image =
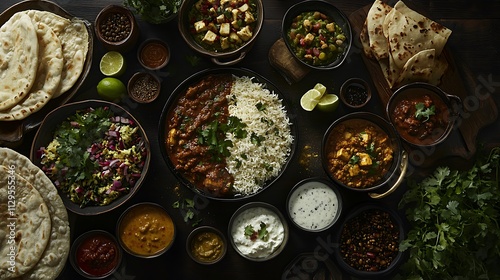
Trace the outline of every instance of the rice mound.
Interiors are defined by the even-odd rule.
[[[257,192],[263,185],[267,181],[278,176],[291,152],[291,146],[293,139],[290,128],[291,124],[283,105],[277,94],[265,88],[261,84],[253,82],[251,77],[234,77],[234,82],[230,93],[227,97],[229,102],[229,115],[237,117],[246,125],[247,137],[241,139],[236,137],[231,133],[226,133],[226,139],[232,142],[233,146],[228,148],[230,155],[226,160],[228,169],[234,178],[234,191],[245,196]]]

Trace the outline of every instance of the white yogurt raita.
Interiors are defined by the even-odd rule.
[[[256,207],[254,208],[249,208],[238,215],[235,219],[231,229],[231,235],[238,250],[243,254],[252,258],[265,258],[272,254],[282,243],[284,239],[284,227],[278,215],[269,209],[262,207]],[[260,230],[261,224],[263,222],[268,233],[267,241],[259,238],[254,238],[253,240],[245,233],[245,229],[249,226],[256,230]]]
[[[300,227],[307,230],[319,231],[325,229],[330,226],[336,217],[339,210],[339,201],[335,192],[327,185],[318,181],[311,181],[305,183],[294,190],[291,194],[288,203],[288,208],[291,219]]]

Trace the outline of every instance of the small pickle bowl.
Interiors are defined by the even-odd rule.
[[[274,258],[280,254],[287,244],[289,232],[288,226],[285,218],[277,208],[267,203],[261,202],[250,202],[237,209],[230,219],[228,229],[228,234],[230,242],[235,251],[243,257],[248,260],[259,262],[267,261]]]
[[[114,236],[106,231],[100,230],[91,230],[79,236],[72,244],[70,255],[70,262],[75,271],[76,271],[82,276],[88,279],[102,279],[114,273],[120,265],[122,260],[122,251]]]
[[[148,202],[144,202],[133,205],[123,212],[117,223],[116,230],[116,234],[120,245],[128,254],[141,258],[152,258],[160,256],[170,249],[176,237],[176,228],[171,217],[163,207],[157,204]],[[144,231],[147,223],[150,226]]]
[[[222,232],[215,228],[210,226],[202,226],[193,230],[188,236],[186,244],[186,249],[189,256],[196,262],[200,264],[207,265],[214,264],[220,261],[225,255],[227,251],[227,247],[228,243],[226,237],[222,233]]]
[[[432,84],[417,82],[406,85],[396,90],[387,103],[386,112],[388,118],[404,141],[412,146],[421,147],[428,147],[437,145],[445,141],[453,129],[455,121],[459,116],[460,109],[462,105],[462,100],[457,96],[448,94]]]
[[[136,72],[129,80],[127,86],[128,94],[130,98],[139,103],[143,103],[143,104],[152,102],[157,99],[160,93],[161,89],[161,83],[157,76],[151,73],[145,72]]]
[[[293,57],[300,63],[309,68],[320,70],[329,70],[337,68],[341,66],[347,57],[353,41],[352,30],[350,23],[346,15],[331,3],[321,0],[311,0],[309,1],[302,1],[291,6],[286,12],[282,21],[281,35],[287,48]],[[326,37],[322,42],[323,48],[318,48],[308,42],[322,37]],[[318,25],[312,25],[311,22],[315,23],[318,22]]]
[[[340,90],[340,99],[346,106],[354,109],[358,109],[364,107],[370,100],[372,96],[372,91],[368,83],[364,80],[360,78],[350,78],[343,83]]]
[[[361,279],[389,279],[389,277],[404,260],[405,254],[399,250],[399,244],[405,239],[405,233],[402,221],[398,214],[394,211],[381,205],[371,204],[361,204],[348,214],[336,235],[335,240],[339,247],[334,250],[334,257],[342,270],[355,277]]]
[[[330,180],[319,178],[309,178],[301,181],[295,185],[289,193],[286,206],[288,215],[293,224],[302,230],[309,232],[320,232],[329,229],[336,223],[340,216],[342,211],[342,198],[340,193]]]
[[[171,54],[170,49],[168,44],[160,39],[150,38],[145,41],[139,46],[137,54],[137,58],[140,63],[145,69],[152,70],[158,70],[166,66],[170,60]]]
[[[108,5],[100,11],[95,20],[95,31],[96,35],[99,40],[107,50],[112,51],[127,52],[134,48],[139,38],[140,34],[139,27],[133,14],[130,10],[125,7],[118,5]]]
[[[402,145],[400,138],[393,126],[383,118],[373,113],[365,112],[353,112],[342,117],[333,122],[327,130],[323,138],[321,152],[321,158],[323,167],[328,176],[338,185],[348,190],[363,193],[367,193],[370,198],[379,199],[387,196],[394,192],[401,184],[405,177],[408,164],[408,156]]]

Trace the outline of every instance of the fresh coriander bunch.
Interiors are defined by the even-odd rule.
[[[140,15],[143,20],[150,23],[154,24],[158,24],[165,23],[173,19],[177,14],[183,0],[124,0],[124,5],[134,9],[136,14]]]
[[[411,227],[406,239],[400,244],[400,250],[409,252],[409,258],[402,268],[402,279],[500,279],[500,228],[499,224],[500,216],[500,188],[499,184],[500,168],[500,146],[492,150],[489,156],[480,156],[469,170],[458,171],[445,167],[438,167],[433,174],[418,183],[410,182],[407,190],[399,206],[406,209],[407,218]]]

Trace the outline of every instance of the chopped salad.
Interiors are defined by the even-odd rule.
[[[53,182],[58,189],[67,194],[70,199],[82,207],[93,205],[100,206],[109,204],[119,197],[128,193],[134,188],[137,181],[141,176],[147,154],[146,144],[136,123],[129,118],[115,115],[108,106],[77,111],[74,115],[69,117],[56,129],[53,139],[47,146],[39,149],[38,154],[41,158],[42,169]]]

